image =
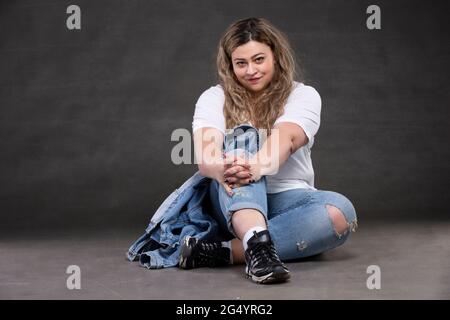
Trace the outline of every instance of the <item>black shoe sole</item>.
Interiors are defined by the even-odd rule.
[[[251,278],[251,280],[259,284],[269,284],[285,282],[290,279],[290,274],[289,272],[285,273],[281,273],[275,274],[271,273],[264,276],[259,277],[246,272],[247,274],[247,278]]]

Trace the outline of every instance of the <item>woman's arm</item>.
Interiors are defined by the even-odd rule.
[[[236,165],[241,165],[250,164],[250,172],[254,181],[258,181],[263,176],[276,174],[281,166],[286,162],[290,155],[308,143],[308,139],[303,129],[297,124],[290,122],[279,122],[272,130],[271,134],[264,143],[260,150],[253,156],[247,160],[240,157],[237,157]],[[239,167],[235,166],[225,170],[224,175],[227,178],[238,186],[247,184],[253,182],[249,179],[236,177],[239,173]]]
[[[224,139],[223,133],[218,129],[211,127],[207,127],[196,130],[194,133],[194,150],[196,162],[198,165],[200,174],[207,177],[217,180],[225,189],[230,196],[234,193],[227,180],[225,182],[224,172],[230,168],[234,168],[240,173],[236,174],[240,177],[249,176],[249,165],[235,166],[232,158],[226,159],[222,158],[222,147]]]
[[[282,122],[275,125],[270,136],[267,139],[261,148],[250,160],[251,172],[255,181],[259,180],[262,176],[276,174],[281,167],[287,160],[291,154],[295,152],[301,147],[308,143],[308,139],[303,129],[297,124],[290,122]]]
[[[222,132],[216,128],[210,127],[204,127],[194,132],[194,150],[196,162],[198,165],[199,170],[202,175],[214,179],[219,180],[223,168],[222,149],[223,140],[224,138]]]

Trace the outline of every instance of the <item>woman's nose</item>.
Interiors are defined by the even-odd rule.
[[[252,75],[256,72],[256,68],[251,64],[249,64],[247,69],[246,71],[247,75]]]

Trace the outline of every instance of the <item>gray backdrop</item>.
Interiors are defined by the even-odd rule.
[[[306,72],[307,82],[318,90],[323,100],[321,125],[312,154],[317,188],[341,192],[353,201],[361,222],[379,219],[443,219],[449,217],[448,203],[450,163],[448,141],[450,130],[448,71],[449,67],[449,41],[448,6],[446,1],[277,1],[162,1],[28,1],[0,1],[0,204],[2,233],[67,228],[144,228],[153,213],[166,196],[195,172],[196,165],[174,165],[171,161],[171,149],[178,143],[170,141],[171,133],[178,128],[190,129],[195,102],[204,90],[217,83],[215,68],[216,46],[223,31],[232,21],[252,16],[267,18],[287,34]],[[373,3],[381,7],[381,30],[368,30],[366,8]],[[72,3],[81,7],[81,30],[68,30],[66,9]]]

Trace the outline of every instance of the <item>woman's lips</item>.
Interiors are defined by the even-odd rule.
[[[254,84],[258,82],[261,78],[261,77],[257,78],[253,78],[248,80],[250,83]]]

